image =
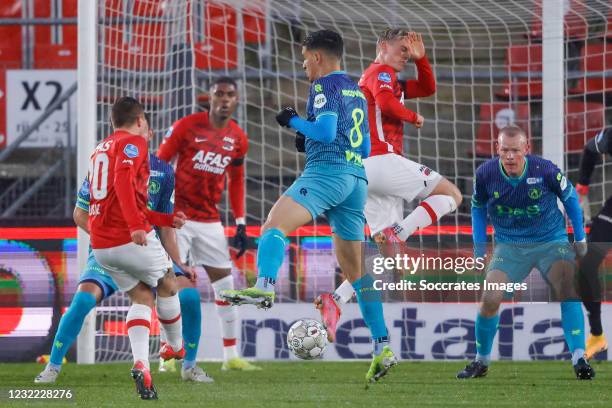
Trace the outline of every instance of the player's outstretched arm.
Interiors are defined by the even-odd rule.
[[[404,86],[406,97],[410,99],[412,98],[432,96],[436,90],[436,83],[432,68],[425,54],[425,49],[421,34],[417,33],[411,33],[407,39],[408,47],[411,53],[411,57],[414,61],[417,69],[417,80],[406,80]]]
[[[565,200],[562,201],[563,205],[572,225],[574,232],[574,237],[575,241],[581,241],[585,240],[586,235],[584,231],[582,210],[580,206],[579,199],[575,189],[572,186],[572,191]]]
[[[157,151],[157,156],[161,159],[171,164],[177,154],[180,147],[181,142],[183,133],[183,123],[181,119],[174,124],[170,127],[165,135],[163,140]]]
[[[474,247],[474,257],[476,258],[480,257],[481,258],[485,257],[486,253],[487,235],[486,231],[487,225],[487,217],[486,208],[480,207],[472,206],[471,212],[472,218],[472,232]]]
[[[113,182],[123,217],[133,237],[133,241],[139,245],[143,244],[142,236],[146,229],[146,223],[145,214],[139,210],[136,201],[136,193],[133,186],[134,174],[134,169],[141,165],[144,159],[148,155],[146,141],[141,137],[135,137],[129,139],[126,143],[125,149],[122,145],[120,149],[124,154],[118,154],[115,163],[115,173]],[[132,151],[136,151],[136,155],[130,154],[128,157],[125,151],[128,146],[132,146]]]
[[[390,91],[388,92],[379,92],[375,97],[376,104],[381,110],[383,114],[392,118],[413,124],[418,128],[422,126],[424,121],[423,117],[415,112],[407,108],[396,98],[393,95]]]
[[[83,230],[89,234],[88,221],[89,216],[87,212],[83,209],[77,206],[74,208],[73,215],[73,219],[76,225]]]
[[[576,244],[576,249],[578,256],[584,256],[587,250],[586,243],[586,235],[584,229],[584,225],[583,214],[576,191],[572,184],[555,165],[546,175],[546,180],[550,188],[557,196],[561,201],[570,220],[574,231],[574,241]]]
[[[601,130],[594,138],[593,138],[588,141],[585,146],[581,158],[580,165],[579,180],[576,188],[579,194],[588,194],[588,186],[590,183],[591,177],[595,167],[599,160],[601,155],[607,153],[612,154],[612,128]]]
[[[179,229],[185,224],[186,218],[185,214],[183,212],[179,211],[173,214],[163,213],[147,209],[146,212],[146,217],[149,222],[153,225],[161,227],[170,227]]]
[[[360,151],[362,158],[363,159],[367,158],[370,156],[371,150],[371,140],[369,130],[365,135],[363,139],[363,141],[360,147]]]
[[[338,118],[336,113],[331,112],[326,112],[319,114],[314,122],[308,121],[299,117],[299,116],[293,107],[285,107],[278,113],[276,118],[279,125],[295,129],[306,137],[324,143],[330,143],[335,139],[337,131],[337,122]]]
[[[239,258],[246,252],[248,240],[246,232],[245,211],[245,204],[244,200],[245,194],[245,179],[243,157],[228,166],[227,172],[228,178],[228,190],[230,202],[237,226],[236,233],[231,241],[231,245],[238,250],[235,258]]]
[[[472,226],[472,231],[474,247],[474,254],[475,258],[481,257],[485,257],[486,253],[487,235],[487,211],[486,207],[488,199],[486,187],[484,184],[484,177],[480,172],[480,167],[476,173],[474,183],[474,189],[471,202]]]
[[[195,282],[197,277],[196,273],[195,268],[189,266],[184,264],[181,259],[179,250],[176,238],[176,233],[174,228],[170,227],[160,227],[160,241],[162,245],[168,254],[175,265],[183,271],[192,282]]]
[[[77,195],[77,199],[73,213],[73,219],[76,225],[85,231],[89,234],[88,222],[89,214],[90,195],[89,190],[90,184],[87,176],[86,176],[81,186]]]

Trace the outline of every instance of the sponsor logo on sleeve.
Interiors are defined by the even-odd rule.
[[[378,76],[378,80],[388,83],[391,83],[391,76],[389,73],[385,72],[381,72]]]
[[[565,176],[563,176],[560,182],[560,187],[563,192],[567,187],[568,185],[567,180]]]
[[[127,144],[124,148],[123,152],[127,157],[132,158],[138,157],[139,153],[138,147],[132,144]]]
[[[172,135],[173,131],[173,127],[171,125],[167,131],[164,136],[166,138],[170,137]]]
[[[426,166],[422,165],[421,165],[419,169],[419,170],[423,175],[428,176],[431,174],[431,169]]]
[[[382,85],[381,83],[379,89],[388,89],[393,90],[392,86],[388,84],[384,83]]]
[[[314,102],[314,107],[318,109],[322,108],[325,104],[326,104],[327,100],[324,94],[319,94],[315,97]]]
[[[319,93],[323,91],[322,86],[321,84],[315,84],[314,88],[315,92]]]

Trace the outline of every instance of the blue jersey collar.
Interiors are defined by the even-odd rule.
[[[342,70],[335,70],[323,76],[322,78],[327,77],[333,75],[342,74],[346,74],[346,71]]]
[[[529,164],[527,155],[526,157],[525,155],[525,165],[522,174],[518,177],[514,177],[508,176],[503,168],[502,161],[501,163],[501,158],[498,159],[499,168],[500,172],[506,181],[507,181],[514,187],[516,187],[525,177],[527,173],[528,165]]]

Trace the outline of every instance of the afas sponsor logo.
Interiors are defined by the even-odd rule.
[[[194,163],[194,169],[199,170],[210,172],[216,174],[222,174],[226,166],[230,164],[232,160],[232,156],[225,156],[221,154],[213,152],[205,152],[201,150],[196,153],[192,159]]]

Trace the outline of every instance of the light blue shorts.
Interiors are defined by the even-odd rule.
[[[103,268],[98,264],[92,252],[90,250],[86,268],[83,272],[80,277],[79,283],[90,282],[97,284],[103,292],[103,296],[101,300],[111,296],[113,294],[119,289],[109,274],[105,272]]]
[[[517,283],[522,282],[529,274],[533,268],[537,268],[545,280],[551,267],[556,261],[566,261],[575,265],[575,253],[572,245],[568,242],[550,242],[546,243],[516,244],[502,243],[496,244],[493,252],[492,259],[488,267],[488,271],[496,270],[500,270],[506,274],[510,282]]]
[[[324,174],[312,172],[307,172],[298,178],[284,194],[290,197],[309,211],[313,219],[322,214],[326,215],[334,233],[344,240],[357,241],[363,241],[365,221],[364,210],[367,197],[367,180],[351,174]]]

